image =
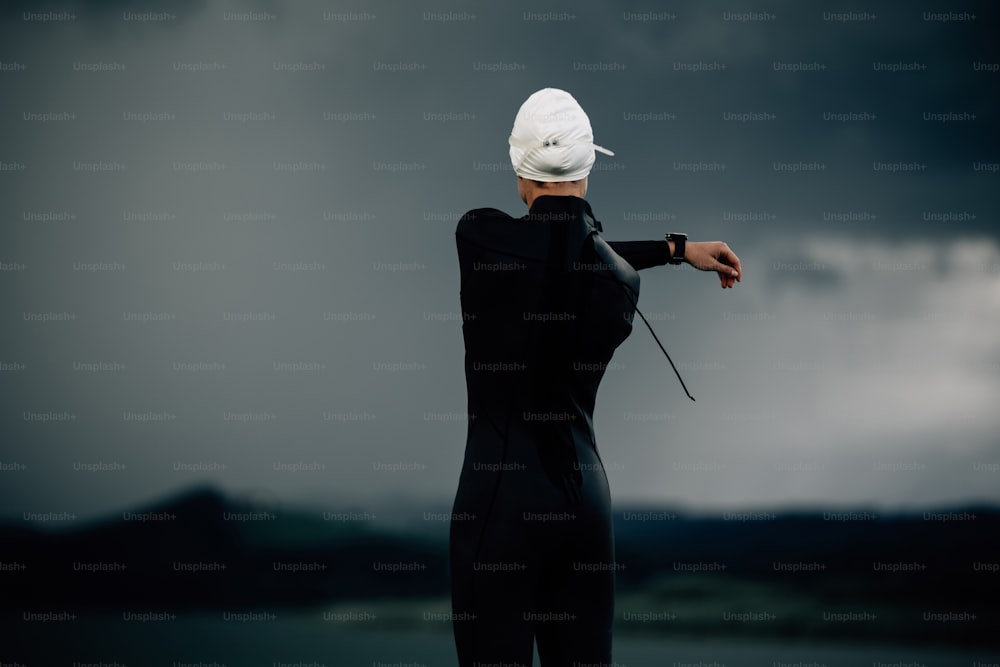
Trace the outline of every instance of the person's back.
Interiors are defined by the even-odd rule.
[[[616,347],[630,334],[639,274],[599,236],[587,201],[574,196],[545,196],[535,199],[529,215],[516,220],[495,209],[470,210],[457,225],[456,238],[461,269],[461,292],[469,421],[465,457],[451,523],[452,586],[460,664],[530,661],[532,632],[537,633],[540,656],[548,662],[592,661],[597,650],[610,662],[610,622],[613,611],[613,539],[609,490],[597,449],[592,420],[599,383]]]

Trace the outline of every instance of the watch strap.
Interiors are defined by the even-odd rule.
[[[677,265],[683,263],[685,255],[687,235],[680,233],[668,233],[664,236],[668,242],[671,241],[674,243],[674,250],[668,263]]]

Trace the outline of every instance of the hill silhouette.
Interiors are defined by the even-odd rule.
[[[615,515],[618,606],[625,610],[677,609],[674,623],[634,626],[635,631],[696,634],[765,632],[779,635],[878,638],[996,645],[1000,615],[995,602],[1000,596],[1000,513],[991,508],[959,508],[883,516],[861,510],[852,513],[821,511],[724,513],[720,516],[696,516],[655,506],[618,508]],[[271,509],[225,496],[215,488],[203,486],[77,529],[51,531],[16,523],[0,524],[0,541],[5,569],[0,579],[0,608],[13,609],[85,608],[110,610],[139,605],[161,609],[219,609],[310,606],[362,599],[391,601],[446,599],[449,594],[447,523],[431,522],[411,531],[377,528],[374,521],[334,521],[309,508]],[[761,611],[774,615],[771,624],[721,623],[727,615]]]

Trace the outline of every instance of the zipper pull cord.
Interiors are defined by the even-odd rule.
[[[630,286],[615,277],[615,280],[623,289],[630,298],[636,311],[640,316],[669,362],[685,392],[692,401],[696,400],[689,392],[674,363],[645,317],[638,308],[637,301]]]
[[[637,306],[635,308],[651,333],[662,351],[668,360],[678,379],[688,397],[693,401],[695,401],[694,397],[689,392],[674,363],[646,319]]]

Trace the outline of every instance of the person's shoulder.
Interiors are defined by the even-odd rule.
[[[500,209],[488,207],[473,209],[468,211],[461,217],[460,222],[465,221],[476,221],[485,220],[489,221],[498,220],[509,220],[514,218]]]
[[[512,216],[501,210],[489,207],[472,209],[463,214],[459,220],[456,227],[456,234],[462,234],[468,231],[471,225],[493,222],[503,222],[515,220]]]

